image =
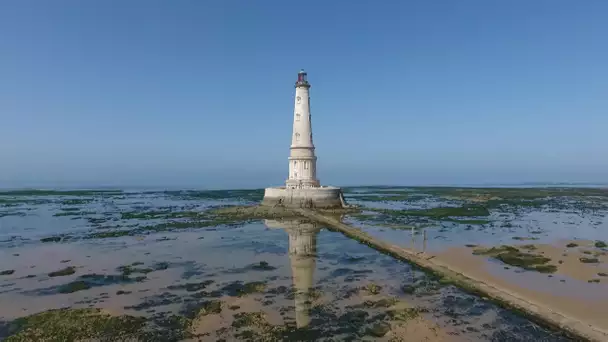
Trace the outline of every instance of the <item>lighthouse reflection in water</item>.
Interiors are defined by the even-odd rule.
[[[295,294],[296,322],[298,328],[306,327],[310,324],[311,294],[313,286],[313,277],[316,264],[316,238],[321,228],[317,223],[300,220],[265,220],[266,227],[276,229],[280,228],[286,230],[289,235],[289,254],[292,273],[292,277]]]

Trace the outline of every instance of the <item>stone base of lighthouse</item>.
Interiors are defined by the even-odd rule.
[[[276,187],[266,188],[262,205],[271,206],[282,206],[292,208],[317,208],[324,209],[345,208],[346,204],[344,200],[341,188],[329,186],[320,186],[322,187],[300,188]]]

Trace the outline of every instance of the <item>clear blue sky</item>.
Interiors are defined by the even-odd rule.
[[[337,184],[443,184],[539,181],[608,181],[608,1],[524,0],[502,1],[473,0],[401,1],[175,1],[139,0],[121,1],[9,0],[0,2],[0,186],[186,186],[210,188],[262,187],[282,184],[287,175],[295,75],[301,67],[309,72],[314,133],[321,182]]]

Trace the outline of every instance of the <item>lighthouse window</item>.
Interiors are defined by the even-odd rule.
[[[296,113],[296,121],[300,121],[300,114],[298,113]]]
[[[301,97],[299,96],[298,96],[296,98],[298,105],[301,101]]]
[[[304,169],[308,169],[308,162],[305,162],[304,165]]]
[[[298,133],[296,133],[295,136],[296,141],[299,141],[300,137],[300,134]]]

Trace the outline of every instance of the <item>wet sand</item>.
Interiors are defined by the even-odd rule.
[[[608,251],[603,248],[599,248],[595,247],[595,241],[581,240],[568,240],[564,241],[557,241],[553,244],[532,244],[535,253],[539,253],[551,259],[551,263],[557,267],[556,273],[588,284],[588,286],[581,285],[580,291],[588,291],[591,287],[592,291],[598,286],[608,287],[608,268]],[[592,261],[597,258],[597,262],[586,263],[581,261],[581,259],[587,259]],[[607,295],[599,297],[608,300],[608,292],[603,292]],[[598,280],[597,284],[594,280]]]
[[[457,248],[451,248],[443,252],[432,254],[427,257],[433,257],[433,261],[454,271],[466,275],[507,292],[512,293],[525,300],[538,305],[549,310],[556,311],[580,321],[586,322],[601,329],[608,330],[608,282],[588,283],[588,279],[597,278],[598,267],[580,263],[577,256],[572,253],[567,257],[561,256],[562,249],[554,246],[541,245],[538,251],[544,251],[546,255],[564,260],[564,264],[554,263],[559,266],[556,274],[565,277],[551,276],[531,271],[522,272],[515,267],[511,267],[482,256],[472,254],[472,249],[467,247]]]

